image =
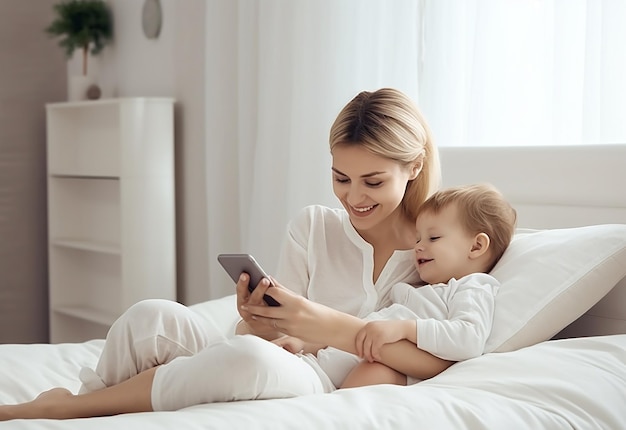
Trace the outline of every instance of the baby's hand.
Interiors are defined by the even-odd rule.
[[[369,322],[357,333],[356,340],[356,346],[357,354],[369,362],[380,361],[380,348],[385,344],[395,342],[406,338],[402,324],[403,321],[397,321],[373,321]]]

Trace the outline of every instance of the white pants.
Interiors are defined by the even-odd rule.
[[[317,373],[303,358],[288,352],[272,343],[251,335],[235,336],[228,340],[216,330],[207,327],[207,322],[190,309],[176,302],[164,300],[145,300],[132,306],[111,326],[96,370],[82,369],[79,377],[83,383],[82,392],[87,392],[118,384],[149,368],[160,366],[155,373],[151,395],[153,410],[175,410],[198,404],[239,400],[282,398],[324,392],[324,387]]]

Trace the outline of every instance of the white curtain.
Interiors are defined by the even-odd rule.
[[[274,270],[288,220],[304,205],[315,204],[338,205],[332,193],[327,132],[340,108],[359,91],[389,86],[400,88],[416,100],[431,125],[437,145],[551,145],[626,142],[626,49],[626,2],[622,0],[284,0],[208,0],[207,5],[206,111],[208,280],[211,297],[232,293],[232,286],[215,260],[219,252],[250,252],[270,271]]]
[[[420,56],[420,87],[419,102],[434,131],[438,145],[566,145],[626,142],[626,2],[622,0],[423,0],[423,15],[422,50]]]
[[[207,81],[207,173],[209,278],[212,297],[232,292],[232,283],[224,282],[224,275],[214,259],[219,252],[248,252],[253,254],[270,273],[274,270],[288,221],[305,205],[314,204],[339,205],[332,192],[328,138],[330,126],[341,108],[360,91],[389,86],[397,88],[417,99],[417,80],[419,25],[419,2],[413,0],[226,0],[210,3],[207,12]],[[235,57],[229,66],[224,64],[228,49],[223,46],[231,46]]]

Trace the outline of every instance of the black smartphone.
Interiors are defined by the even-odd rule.
[[[217,258],[219,262],[235,283],[237,282],[241,273],[244,272],[248,274],[250,278],[248,287],[250,292],[252,292],[263,278],[266,278],[271,281],[269,277],[253,257],[248,254],[219,254]],[[266,293],[263,298],[267,305],[272,306],[281,306],[278,302]]]

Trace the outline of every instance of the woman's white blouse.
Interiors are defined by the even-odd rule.
[[[391,303],[391,287],[400,282],[417,285],[421,282],[414,266],[414,253],[412,249],[395,251],[384,267],[375,284],[373,280],[374,259],[372,246],[359,235],[350,222],[348,214],[344,209],[330,208],[319,205],[306,206],[290,223],[279,261],[276,276],[277,281],[284,286],[309,299],[355,316],[361,317],[387,306]]]

